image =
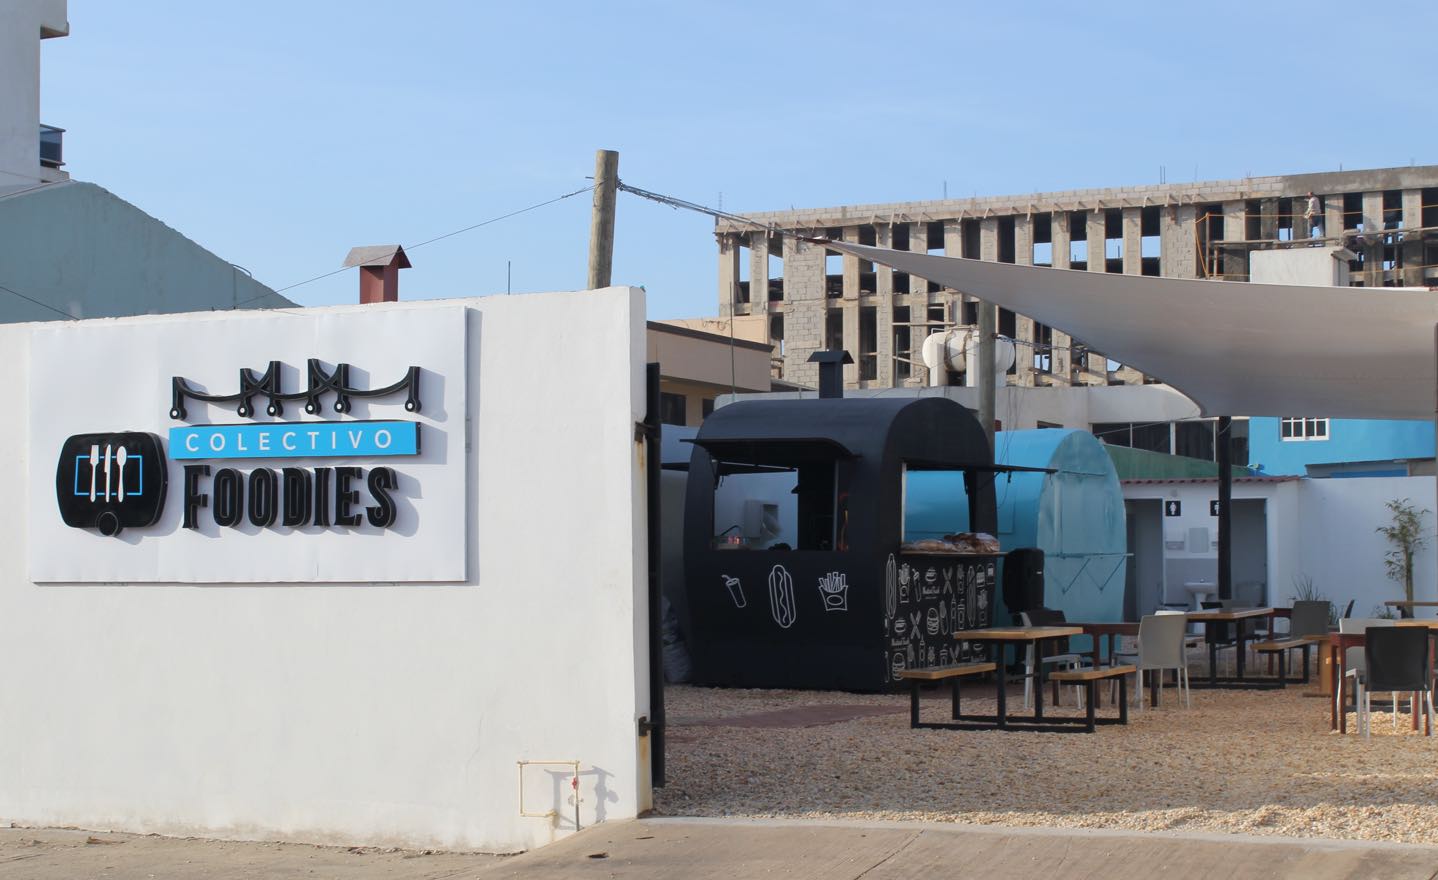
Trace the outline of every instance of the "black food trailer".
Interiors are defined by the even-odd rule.
[[[780,687],[877,691],[892,687],[903,670],[960,662],[984,654],[984,645],[956,642],[954,631],[989,625],[994,611],[997,552],[969,554],[906,552],[902,549],[905,473],[916,470],[963,471],[971,531],[996,534],[994,477],[996,470],[981,424],[967,408],[944,397],[875,397],[741,401],[718,409],[706,419],[693,443],[686,494],[684,544],[687,631],[695,683],[747,687]],[[759,527],[738,528],[745,516]]]

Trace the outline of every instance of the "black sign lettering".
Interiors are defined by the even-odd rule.
[[[236,527],[242,522],[244,513],[243,479],[237,471],[229,468],[223,468],[216,472],[213,485],[215,522],[222,527]]]
[[[313,524],[320,527],[326,527],[330,526],[329,500],[332,470],[331,468],[322,467],[315,470],[314,489],[314,499]]]
[[[389,528],[394,524],[396,517],[396,504],[389,491],[397,488],[397,477],[394,470],[388,467],[378,467],[371,470],[368,479],[368,490],[376,503],[366,509],[367,519],[371,525],[378,528]]]
[[[287,527],[297,527],[309,523],[312,511],[311,488],[312,479],[309,472],[300,468],[287,467],[282,469],[283,505],[282,524]]]
[[[335,498],[334,517],[335,525],[349,527],[359,525],[363,520],[362,514],[353,509],[359,502],[359,492],[352,488],[352,482],[362,478],[363,473],[360,467],[342,466],[335,468]]]
[[[184,508],[183,527],[187,529],[198,529],[198,509],[208,506],[208,496],[200,491],[200,477],[210,475],[210,465],[187,465],[184,469]]]
[[[268,527],[274,523],[279,511],[278,480],[273,470],[260,467],[251,473],[249,479],[249,521],[257,527]]]

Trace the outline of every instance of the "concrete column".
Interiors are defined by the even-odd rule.
[[[1085,217],[1085,223],[1087,247],[1087,271],[1092,272],[1106,272],[1106,256],[1104,246],[1106,227],[1104,211],[1087,211]],[[1084,363],[1079,365],[1084,374],[1081,380],[1083,384],[1103,385],[1107,383],[1107,358],[1100,354],[1091,352],[1087,356]]]
[[[1407,286],[1423,286],[1423,246],[1417,233],[1406,233],[1402,247],[1402,261],[1404,268],[1402,275],[1402,285]],[[1422,189],[1410,189],[1402,191],[1402,222],[1405,231],[1422,227]]]
[[[1380,232],[1383,228],[1383,193],[1379,192],[1364,192],[1362,199],[1362,218],[1367,244],[1363,247],[1364,259],[1364,284],[1368,287],[1379,287],[1383,285],[1384,275],[1382,270],[1383,248]]]
[[[1122,220],[1123,274],[1142,275],[1142,208],[1130,207],[1122,210]]]
[[[843,275],[842,296],[844,300],[858,299],[860,286],[860,262],[858,257],[847,253],[842,256]],[[859,244],[859,228],[855,226],[843,228],[843,241]]]
[[[1246,201],[1236,200],[1223,203],[1223,215],[1224,221],[1223,240],[1227,242],[1240,241],[1246,239]],[[1220,249],[1222,256],[1222,280],[1246,280],[1248,276],[1248,261],[1246,247],[1224,247]]]
[[[1034,347],[1035,339],[1035,321],[1025,315],[1016,315],[1015,335],[1016,339],[1016,373],[1014,381],[1017,385],[1031,387],[1035,385],[1034,361],[1036,352]],[[1015,262],[1020,265],[1033,265],[1033,232],[1031,216],[1021,215],[1014,218],[1015,240]]]
[[[892,313],[894,297],[893,284],[893,270],[886,266],[876,266],[877,277],[876,327],[875,345],[877,361],[875,373],[877,387],[893,387],[893,340]],[[882,224],[877,229],[876,242],[878,247],[891,248],[893,240],[893,224]]]
[[[909,251],[914,253],[926,255],[928,247],[928,222],[915,222],[910,225]],[[910,281],[910,303],[917,302],[919,297],[927,298],[927,280],[911,274]]]
[[[1333,244],[1342,244],[1344,225],[1343,207],[1344,197],[1342,193],[1320,195],[1323,201],[1324,215],[1323,237],[1333,240]]]
[[[859,301],[845,299],[842,304],[843,316],[843,347],[850,355],[854,363],[844,365],[844,381],[847,388],[859,388]]]
[[[1197,210],[1193,205],[1179,206],[1163,206],[1160,212],[1160,273],[1162,277],[1181,278],[1192,278],[1198,276],[1195,232],[1196,234]]]
[[[990,216],[980,220],[980,241],[979,258],[984,261],[997,262],[999,254],[998,239],[999,218]],[[981,327],[984,321],[986,311],[993,316],[993,326],[997,329],[997,307],[981,300],[979,304],[980,314],[979,320]]]
[[[962,257],[962,227],[961,220],[944,220],[943,226],[944,236],[944,254],[948,257]],[[951,306],[957,311],[961,311],[961,305],[969,298],[960,291],[945,294],[942,301],[947,307]],[[957,320],[963,320],[960,313]]]
[[[733,312],[733,304],[737,297],[737,287],[739,275],[739,247],[736,235],[731,233],[720,233],[716,235],[718,250],[718,281],[717,294],[720,317],[730,317]]]
[[[787,244],[783,266],[785,301],[785,348],[783,376],[786,380],[817,388],[818,382],[817,365],[808,363],[807,359],[813,352],[822,348],[825,325],[824,247],[792,239]]]
[[[750,314],[767,313],[769,278],[769,240],[766,232],[754,231],[749,234],[750,250],[749,269],[750,287]]]
[[[1278,236],[1279,215],[1279,200],[1275,198],[1267,198],[1260,201],[1260,229],[1259,238],[1267,240],[1277,240]]]
[[[1066,333],[1054,328],[1052,332],[1052,342],[1053,350],[1051,354],[1049,383],[1053,385],[1068,386],[1072,384],[1071,352],[1072,338]],[[1052,267],[1056,269],[1069,269],[1071,241],[1068,213],[1063,211],[1054,211],[1050,216],[1051,236]]]
[[[1104,246],[1105,230],[1105,219],[1103,211],[1088,211],[1085,215],[1085,221],[1087,248],[1087,270],[1091,272],[1106,272],[1106,262]]]

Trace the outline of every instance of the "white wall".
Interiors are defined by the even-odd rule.
[[[1390,546],[1375,529],[1392,521],[1385,505],[1388,500],[1408,498],[1420,509],[1437,510],[1433,477],[1397,477],[1393,478],[1309,479],[1234,484],[1233,498],[1265,498],[1267,506],[1268,570],[1269,602],[1279,605],[1291,605],[1299,578],[1312,577],[1314,588],[1341,608],[1351,599],[1355,601],[1354,616],[1367,616],[1385,600],[1402,598],[1402,586],[1386,577],[1382,560]],[[1208,500],[1217,497],[1217,482],[1191,483],[1177,482],[1124,484],[1124,497],[1182,501],[1182,516],[1164,518],[1165,535],[1184,536],[1193,525],[1210,528],[1210,541],[1216,540],[1216,518],[1209,516]],[[1415,599],[1438,601],[1438,552],[1431,542],[1418,556],[1415,571]],[[1216,548],[1203,553],[1166,549],[1166,563],[1211,564],[1216,578]],[[1166,601],[1184,602],[1190,599],[1180,582],[1167,582]],[[1424,518],[1429,536],[1434,534],[1434,519],[1431,513]]]
[[[65,0],[5,0],[0,6],[0,190],[37,185],[42,177],[39,155],[40,93],[40,44],[42,28],[51,33],[62,33],[68,30]]]
[[[1435,510],[1435,486],[1433,477],[1396,477],[1392,478],[1352,478],[1304,480],[1302,485],[1299,557],[1295,573],[1311,576],[1317,589],[1335,602],[1343,605],[1350,599],[1355,599],[1354,616],[1370,616],[1375,606],[1386,600],[1403,598],[1403,585],[1386,577],[1383,560],[1391,545],[1375,529],[1391,523],[1391,514],[1384,506],[1389,500],[1407,498],[1420,509]],[[1438,555],[1431,541],[1415,562],[1415,599],[1422,601],[1438,600],[1435,576]],[[1424,517],[1427,533],[1433,535],[1433,513]],[[1431,609],[1419,613],[1429,617]]]
[[[559,809],[560,820],[519,817],[517,760],[574,759],[581,762],[581,824],[633,816],[649,804],[647,767],[635,720],[648,712],[642,460],[632,424],[643,415],[644,302],[637,289],[290,311],[295,322],[361,309],[469,308],[467,509],[453,512],[469,519],[468,582],[443,585],[36,585],[27,581],[25,504],[0,504],[0,664],[11,672],[0,692],[0,822],[226,837],[510,850],[540,845],[572,828],[567,785],[541,768],[530,772],[527,810]],[[28,457],[54,453],[27,448],[29,341],[37,325],[0,325],[0,397],[8,422],[0,437],[0,483],[13,493],[54,491],[53,485],[25,486]],[[531,340],[545,335],[574,360],[534,359]],[[372,345],[409,349],[422,364],[425,340],[385,337]],[[84,388],[79,388],[58,406],[84,407]],[[135,327],[163,319],[140,317],[110,322]],[[168,376],[136,376],[136,381],[168,382]],[[260,338],[252,360],[267,361]]]

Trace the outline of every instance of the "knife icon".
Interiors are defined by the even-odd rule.
[[[112,449],[111,445],[107,444],[104,453],[104,477],[106,481],[104,496],[106,502],[110,502],[111,487],[111,461]]]
[[[89,462],[91,469],[91,475],[89,497],[90,502],[93,504],[96,498],[97,480],[97,470],[99,462],[99,445],[91,445],[89,453]]]

